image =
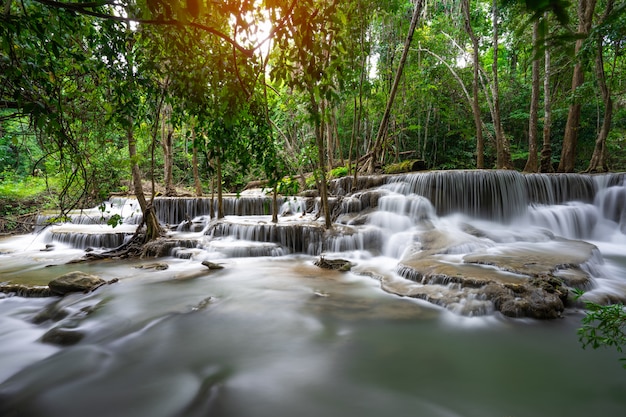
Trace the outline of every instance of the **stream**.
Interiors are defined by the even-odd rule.
[[[316,202],[285,198],[279,225],[271,225],[266,198],[256,193],[228,199],[226,220],[218,224],[208,216],[208,199],[162,199],[155,205],[161,221],[171,227],[170,238],[179,242],[165,257],[67,264],[85,254],[85,248],[112,248],[127,239],[137,225],[136,202],[121,199],[107,203],[107,210],[82,211],[71,223],[42,227],[32,234],[0,239],[0,282],[40,285],[75,269],[116,282],[89,293],[73,293],[64,297],[28,298],[0,292],[0,415],[38,417],[196,417],[335,416],[530,417],[623,415],[626,410],[626,373],[614,349],[582,349],[577,334],[584,312],[578,304],[567,305],[558,319],[548,320],[506,316],[477,296],[480,307],[471,308],[472,299],[463,300],[465,308],[387,292],[380,283],[386,279],[442,292],[459,290],[457,283],[416,283],[399,276],[398,265],[409,255],[428,253],[426,236],[443,234],[446,245],[432,255],[443,264],[464,267],[471,256],[535,249],[570,257],[575,242],[585,242],[595,249],[579,268],[591,279],[585,288],[591,301],[626,301],[626,187],[623,176],[575,176],[575,180],[538,175],[529,179],[518,173],[448,173],[384,177],[353,192],[347,179],[333,183],[333,193],[341,197],[336,234],[319,233]],[[313,264],[321,256],[346,259],[354,265],[349,272],[321,269]],[[102,223],[102,213],[121,213],[125,223],[114,229]],[[67,343],[51,343],[49,335],[61,331]],[[200,263],[206,259],[225,268],[211,271]],[[167,264],[166,270],[145,269],[156,262]],[[472,265],[473,269],[495,270],[493,265]],[[521,274],[499,271],[521,281]]]

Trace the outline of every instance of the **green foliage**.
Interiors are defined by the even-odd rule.
[[[114,228],[119,225],[123,224],[123,218],[120,214],[116,213],[112,215],[107,219],[106,224]],[[106,205],[103,203],[98,206],[98,208],[101,213],[101,219],[102,221],[106,220],[104,215],[109,213],[111,212],[106,210]]]
[[[291,177],[283,177],[277,185],[277,192],[282,195],[286,195],[290,196],[297,195],[300,190],[300,184],[295,178]]]
[[[341,166],[335,168],[330,171],[329,176],[330,179],[334,179],[344,177],[349,174],[349,167],[347,166]]]
[[[23,178],[18,177],[14,172],[6,172],[0,173],[0,198],[23,199],[30,198],[47,191],[49,182],[45,178],[39,177],[34,177],[30,176]]]
[[[612,347],[621,353],[626,345],[626,307],[621,303],[606,305],[602,305],[589,301],[585,300],[584,303],[587,312],[585,316],[582,320],[582,327],[578,329],[577,333],[583,348],[589,346],[595,349],[602,347]],[[576,291],[576,297],[579,298],[583,295],[583,291]],[[625,362],[622,366],[626,369],[626,357],[619,359]]]

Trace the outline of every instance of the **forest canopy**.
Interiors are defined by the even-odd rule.
[[[0,177],[4,184],[36,177],[57,188],[56,208],[62,212],[106,199],[111,192],[123,190],[142,192],[141,180],[161,185],[168,196],[183,187],[198,195],[214,190],[239,192],[248,181],[262,180],[267,187],[288,195],[316,185],[324,199],[326,180],[334,175],[380,172],[388,165],[408,160],[420,160],[426,169],[515,169],[527,172],[598,172],[626,170],[626,3],[612,0],[541,1],[399,0],[230,0],[226,1],[100,0],[92,1],[4,0],[0,14]],[[297,180],[312,172],[309,181]]]

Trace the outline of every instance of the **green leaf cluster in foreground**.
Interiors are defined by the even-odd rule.
[[[595,349],[602,347],[612,347],[622,354],[626,343],[626,307],[621,303],[605,305],[601,305],[591,301],[585,300],[584,305],[587,310],[585,317],[582,320],[582,325],[577,332],[581,343],[584,349],[589,346]],[[624,370],[626,368],[626,357],[620,359],[623,363]],[[577,297],[582,296],[582,292],[577,292]]]

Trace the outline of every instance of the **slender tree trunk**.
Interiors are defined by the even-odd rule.
[[[277,185],[274,185],[273,189],[272,198],[272,222],[274,223],[278,223],[278,203],[277,198],[278,194]]]
[[[498,50],[499,46],[498,23],[498,14],[497,0],[493,0],[492,7],[493,41],[493,53],[492,74],[493,78],[491,87],[493,99],[493,120],[496,137],[497,165],[497,169],[512,169],[512,165],[510,153],[510,147],[508,139],[504,133],[501,121],[501,117],[499,93],[498,66]]]
[[[316,144],[318,151],[318,184],[325,223],[325,228],[329,231],[332,227],[332,221],[330,213],[330,209],[328,199],[328,190],[326,181],[327,179],[325,159],[324,128],[322,121],[322,115],[318,104],[314,97],[311,89],[309,89],[311,95],[310,99],[310,103],[313,114],[313,118],[315,122],[315,134]]]
[[[597,38],[596,71],[596,77],[602,96],[604,107],[604,115],[602,125],[598,133],[596,140],[593,154],[586,172],[608,172],[606,142],[611,127],[613,112],[613,103],[610,90],[606,81],[606,76],[604,68],[603,49],[603,38],[602,34],[598,34]],[[604,14],[602,20],[603,22],[613,9],[613,0],[609,0]]]
[[[209,214],[211,219],[215,219],[215,206],[214,208],[215,202],[215,176],[214,174],[211,178],[211,194],[210,201],[211,199],[210,208],[210,212]]]
[[[131,162],[131,170],[133,182],[134,193],[142,210],[143,220],[146,226],[145,242],[156,239],[161,236],[162,230],[159,223],[151,203],[149,204],[146,199],[143,191],[142,178],[137,159],[138,158],[136,145],[136,141],[133,130],[132,121],[129,121],[129,126],[127,129],[127,137],[129,153],[129,158]]]
[[[540,171],[543,173],[550,173],[554,172],[552,164],[551,129],[551,121],[552,117],[551,106],[551,91],[550,86],[551,66],[550,46],[546,40],[544,43],[544,96],[544,115],[543,138],[543,142],[541,154],[541,166]],[[544,16],[544,20],[547,26],[547,12]]]
[[[176,196],[176,191],[173,182],[173,176],[172,172],[173,166],[173,135],[174,131],[171,123],[172,109],[171,105],[166,104],[163,109],[161,136],[161,142],[164,154],[164,170],[165,194],[167,196]]]
[[[538,46],[539,38],[539,21],[537,18],[533,25],[533,46],[532,77],[531,96],[529,122],[529,134],[528,139],[529,153],[526,165],[524,169],[525,172],[538,172],[538,145],[537,141],[538,137],[538,122],[540,79],[539,68],[540,64],[538,56],[539,50]]]
[[[391,111],[406,61],[416,27],[423,8],[424,0],[417,0],[415,6],[406,40],[405,40],[403,52],[395,74],[394,80],[391,88],[390,93],[374,144],[369,157],[363,167],[364,171],[370,174],[374,172],[376,162],[379,158],[383,148],[383,144],[387,134]]]
[[[479,170],[484,168],[484,140],[482,128],[482,122],[478,92],[479,92],[479,70],[480,66],[479,59],[479,39],[475,34],[471,25],[469,6],[469,0],[463,0],[461,4],[465,27],[467,33],[472,43],[473,53],[473,69],[472,96],[471,106],[474,120],[476,136],[476,166]]]
[[[217,186],[217,205],[218,210],[217,215],[218,219],[224,218],[223,205],[223,200],[222,177],[222,171],[221,158],[217,157],[216,160],[216,164]]]
[[[200,197],[203,195],[202,184],[200,178],[198,164],[198,149],[196,143],[196,132],[195,128],[192,128],[192,167],[196,196]]]
[[[577,61],[575,65],[572,80],[571,94],[574,96],[573,103],[570,105],[566,124],[560,163],[559,162],[558,172],[573,172],[575,167],[578,132],[580,125],[581,101],[575,97],[576,90],[584,83],[584,68],[579,54],[582,48],[585,39],[589,33],[592,24],[593,14],[597,0],[579,0],[578,7],[578,36],[575,46],[575,52]]]

